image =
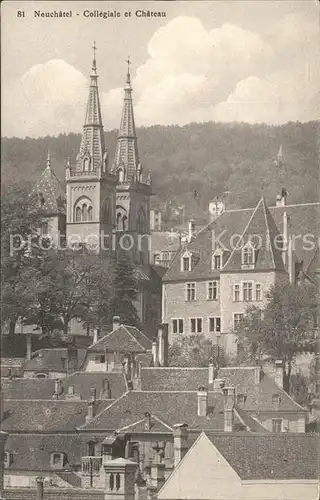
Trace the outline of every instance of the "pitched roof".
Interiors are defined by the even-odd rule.
[[[141,391],[196,391],[201,386],[208,386],[208,368],[194,368],[172,367],[143,367],[141,370]]]
[[[223,268],[222,272],[241,270],[241,262],[242,248],[246,245],[251,242],[255,248],[255,270],[285,270],[280,251],[275,245],[275,237],[279,234],[277,229],[265,202],[264,197],[262,197],[256,207],[251,216],[249,221],[242,234],[239,242],[232,252],[229,258]]]
[[[41,207],[44,212],[53,215],[61,213],[64,214],[66,209],[66,202],[65,193],[59,180],[51,167],[51,160],[49,152],[48,154],[47,165],[36,184],[36,185],[31,194],[32,195],[37,195],[38,200],[41,204]]]
[[[245,397],[245,402],[243,408],[247,411],[257,412],[262,411],[278,411],[301,412],[305,411],[302,407],[291,398],[287,393],[277,386],[273,379],[263,372],[260,367],[225,367],[219,369],[217,378],[225,380],[225,386],[234,386],[236,389],[236,394],[243,394]],[[189,368],[163,367],[159,368],[151,367],[143,367],[141,371],[141,390],[158,392],[175,391],[179,392],[188,391],[196,391],[200,385],[208,388],[209,392],[213,391],[213,387],[208,384],[209,378],[208,368]],[[280,404],[276,407],[272,400],[272,396],[276,394],[280,394]]]
[[[32,359],[25,362],[24,371],[53,371],[62,372],[66,371],[66,361],[65,361],[68,357],[68,348],[51,348],[49,349],[41,349],[37,351],[32,354]],[[78,360],[77,366],[75,370],[81,366],[85,358],[86,353],[86,349],[76,348]]]
[[[151,252],[153,253],[163,251],[167,251],[174,252],[179,249],[180,245],[179,233],[175,231],[157,231],[151,233]]]
[[[136,328],[131,326],[123,325],[119,325],[119,326],[107,334],[89,347],[88,351],[101,352],[109,351],[110,352],[143,352],[152,348],[152,342],[146,335]]]
[[[169,281],[184,281],[187,279],[203,279],[219,277],[220,272],[212,269],[211,263],[214,240],[218,245],[219,241],[225,248],[230,250],[230,240],[232,236],[241,234],[247,226],[254,211],[253,207],[248,209],[228,210],[224,211],[221,215],[196,234],[194,239],[190,243],[183,247],[182,252],[186,248],[199,254],[200,258],[193,270],[187,273],[181,272],[180,261],[180,251],[176,255],[163,279],[164,282]],[[310,249],[310,245],[303,245],[303,241],[302,237],[305,235],[311,235],[311,240],[316,244],[316,239],[320,233],[320,202],[293,205],[289,205],[282,207],[269,207],[269,211],[274,221],[278,233],[283,234],[283,215],[285,211],[289,219],[288,227],[289,235],[295,236],[295,251],[298,259],[304,262],[304,266],[307,266],[314,254],[314,248]],[[268,217],[268,224],[271,224],[269,216]],[[271,227],[274,233],[275,228]]]
[[[158,417],[150,413],[150,428],[146,428],[146,418],[144,417],[124,427],[117,429],[117,433],[118,432],[143,433],[147,432],[150,433],[165,433],[172,432],[173,428],[171,427]]]
[[[80,427],[88,430],[107,431],[125,427],[142,419],[146,412],[156,416],[171,427],[175,424],[182,421],[187,423],[190,429],[200,429],[223,430],[224,426],[224,403],[223,396],[219,394],[208,393],[208,415],[203,417],[198,416],[197,409],[197,391],[171,392],[131,391],[112,404],[98,415],[89,423]]]
[[[60,452],[66,453],[67,457],[66,463],[61,470],[67,470],[75,466],[80,466],[80,457],[87,454],[86,445],[91,436],[85,435],[80,435],[75,433],[61,434],[34,434],[30,433],[26,434],[22,433],[16,434],[10,432],[5,447],[6,451],[12,452],[13,461],[10,470],[41,471],[52,470],[56,473],[57,469],[51,469],[50,458],[51,453]]]
[[[4,413],[1,425],[4,431],[13,432],[58,432],[73,431],[85,422],[85,417],[87,414],[88,404],[86,401],[34,400],[6,400],[4,403]],[[111,402],[105,401],[101,401],[97,403],[97,412],[106,407]]]
[[[61,393],[59,396],[59,400],[71,399],[68,393],[68,388],[73,386],[75,395],[71,398],[86,401],[91,400],[91,388],[96,388],[96,398],[106,400],[106,382],[108,382],[111,396],[110,402],[125,393],[127,389],[124,373],[111,372],[107,373],[91,372],[77,372],[65,378],[61,379]],[[37,400],[51,400],[55,389],[55,383],[54,379],[18,378],[2,379],[2,392],[4,399]]]
[[[224,457],[238,474],[242,480],[256,480],[271,479],[275,480],[292,479],[317,479],[319,468],[319,455],[318,451],[319,441],[314,435],[285,433],[275,434],[239,434],[219,435],[206,432],[205,435]]]

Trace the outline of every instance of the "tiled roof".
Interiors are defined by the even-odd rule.
[[[178,250],[180,245],[179,235],[177,232],[165,231],[159,231],[151,233],[151,252],[169,251],[173,252]]]
[[[54,379],[43,379],[14,378],[10,379],[2,379],[1,385],[4,399],[26,399],[30,400],[43,399],[51,399],[54,392],[55,384]]]
[[[5,449],[11,452],[13,457],[13,461],[10,470],[16,470],[35,471],[58,470],[51,468],[50,457],[51,453],[65,452],[67,456],[67,462],[62,470],[70,469],[73,466],[79,466],[80,462],[79,457],[87,455],[87,443],[91,437],[87,435],[81,435],[74,433],[70,434],[34,434],[30,433],[26,434],[21,433],[17,434],[11,432],[6,442]]]
[[[250,416],[246,411],[242,409],[237,406],[235,406],[235,412],[242,424],[243,425],[252,432],[259,433],[264,433],[268,432],[265,427],[264,427],[257,421]]]
[[[85,422],[85,417],[87,414],[88,404],[84,401],[54,401],[34,400],[6,400],[4,403],[4,415],[1,425],[3,430],[7,432],[55,432],[71,431]],[[109,404],[108,400],[97,403],[97,412]]]
[[[224,272],[241,270],[241,256],[243,246],[250,242],[254,245],[259,244],[259,246],[256,250],[255,270],[285,270],[280,250],[275,247],[275,237],[279,234],[274,221],[266,205],[263,196],[252,214],[248,223],[241,236],[240,243],[232,252],[222,271]],[[259,236],[261,241],[257,242],[256,236]]]
[[[100,352],[107,350],[110,352],[117,352],[121,351],[126,352],[143,352],[152,348],[152,343],[149,338],[144,335],[141,331],[134,327],[125,325],[119,325],[119,326],[99,340],[97,343],[93,344],[89,347],[89,351]]]
[[[33,353],[32,359],[26,362],[24,367],[25,371],[54,371],[61,372],[66,371],[66,362],[61,361],[68,358],[68,348],[52,348],[50,349],[41,349]],[[81,366],[85,358],[86,353],[86,349],[77,349],[78,361],[78,368]]]
[[[149,433],[165,433],[172,432],[173,428],[168,425],[155,415],[151,414],[150,417],[150,428],[146,429],[146,418],[144,417],[137,421],[124,427],[117,429],[117,432],[121,432],[140,433],[148,432]]]
[[[141,390],[146,391],[196,391],[201,386],[208,387],[208,368],[187,368],[165,367],[157,368],[151,367],[153,368],[142,368],[141,373]]]
[[[247,209],[229,210],[224,211],[220,216],[197,233],[195,237],[190,244],[187,244],[187,248],[191,251],[199,253],[200,258],[193,270],[187,273],[180,271],[180,252],[178,252],[163,279],[164,282],[169,281],[177,281],[181,280],[214,278],[219,276],[219,272],[211,269],[211,265],[213,238],[217,241],[221,241],[224,247],[230,250],[230,238],[234,235],[242,234],[249,222],[254,210],[252,207]],[[289,218],[288,225],[289,234],[296,236],[295,247],[296,255],[299,260],[304,262],[304,267],[307,267],[314,254],[314,248],[312,252],[305,244],[303,248],[302,237],[298,238],[299,235],[303,235],[310,234],[317,237],[320,233],[320,203],[316,202],[296,205],[288,205],[284,207],[269,207],[269,211],[275,223],[277,231],[282,235],[283,229],[283,213],[286,212]],[[268,216],[269,224],[271,224],[270,218]],[[274,226],[271,231],[275,231]]]
[[[56,175],[51,167],[51,162],[48,157],[47,165],[36,184],[34,189],[30,195],[36,195],[41,205],[42,210],[47,213],[53,215],[61,213],[64,214],[66,209],[66,202],[65,193]]]
[[[248,411],[277,411],[272,401],[273,394],[279,394],[281,399],[277,408],[281,411],[304,412],[303,408],[297,403],[284,391],[277,386],[275,382],[258,367],[226,367],[219,369],[217,378],[224,380],[226,386],[234,386],[236,389],[236,394],[243,394],[246,398],[243,408]],[[161,368],[147,367],[141,369],[141,391],[157,391],[161,392],[170,391],[196,391],[200,385],[208,388],[209,392],[213,390],[212,386],[208,384],[209,378],[208,368],[183,368],[169,367]]]
[[[319,439],[313,435],[284,433],[276,434],[267,434],[219,435],[206,432],[206,435],[212,443],[226,459],[242,480],[255,480],[272,479],[276,480],[293,479],[318,479],[319,469]]]
[[[148,412],[158,417],[170,427],[179,422],[186,422],[190,429],[200,429],[223,430],[224,426],[224,403],[223,396],[219,394],[208,393],[208,415],[203,417],[198,416],[197,411],[197,391],[173,392],[132,391],[113,403],[88,424],[82,427],[87,430],[108,431],[124,427],[142,419],[146,412]]]

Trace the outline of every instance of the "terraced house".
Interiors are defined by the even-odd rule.
[[[277,199],[276,206],[268,207],[263,196],[254,209],[223,210],[218,217],[193,236],[190,242],[186,242],[174,259],[163,279],[162,294],[162,321],[169,324],[169,338],[171,342],[174,336],[202,333],[221,345],[229,355],[236,354],[236,338],[231,332],[241,320],[249,305],[263,306],[270,286],[285,280],[296,283],[302,280],[316,280],[319,275],[319,250],[318,245],[320,213],[320,206],[318,202],[293,205],[286,204],[287,194],[284,189]]]

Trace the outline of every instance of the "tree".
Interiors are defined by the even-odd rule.
[[[106,317],[106,306],[110,297],[111,271],[110,263],[101,256],[82,248],[78,250],[68,248],[64,249],[52,249],[46,252],[38,263],[38,269],[30,279],[30,288],[32,287],[36,298],[24,323],[37,325],[45,335],[50,335],[55,329],[63,330],[64,336],[68,335],[70,320],[77,319],[84,327],[99,328],[103,321],[110,321],[110,317]]]
[[[122,252],[118,257],[115,263],[112,284],[112,295],[109,303],[111,314],[120,316],[122,323],[139,328],[140,330],[141,326],[135,303],[138,301],[138,285],[135,273],[135,269],[129,256]]]
[[[169,366],[192,367],[208,367],[210,359],[213,359],[217,365],[224,366],[227,364],[227,360],[225,356],[222,348],[220,348],[218,353],[217,346],[212,341],[201,334],[196,335],[180,336],[174,340],[169,348],[168,359]]]
[[[32,270],[37,258],[42,251],[39,245],[39,235],[37,231],[43,219],[43,214],[30,194],[30,190],[27,185],[13,184],[6,187],[3,193],[1,204],[1,296],[2,314],[1,318],[2,326],[9,324],[9,334],[14,334],[17,321],[26,314],[33,300],[33,290],[29,288],[27,278],[32,271],[28,274],[27,270]]]
[[[245,316],[238,328],[234,331],[239,337],[238,345],[242,359],[251,362],[257,359],[283,360],[283,371],[284,389],[289,392],[293,362],[298,355],[309,352],[313,352],[315,345],[317,308],[318,310],[318,295],[317,288],[309,283],[304,283],[297,285],[282,283],[273,286],[267,296],[267,302],[264,310],[254,307],[248,308]]]

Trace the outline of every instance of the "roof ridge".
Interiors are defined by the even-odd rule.
[[[239,250],[239,242],[241,242],[243,237],[247,230],[249,226],[263,199],[264,198],[261,198],[252,213],[247,224],[244,229],[239,240],[239,241],[236,246],[232,251],[228,259],[223,267],[227,267],[227,266],[229,262],[232,258],[236,250]]]
[[[134,326],[128,325],[123,324],[124,328],[128,329],[129,328],[135,329],[137,331],[147,340],[151,343],[151,340],[138,328]],[[135,340],[139,342],[136,338]],[[131,335],[133,336],[132,333]]]
[[[301,409],[301,410],[306,411],[298,402],[294,400],[290,394],[286,392],[283,388],[279,387],[274,380],[270,375],[265,373],[263,378],[265,379],[265,378],[270,381],[279,389],[280,389],[281,393],[284,393],[286,397],[287,397],[297,406]]]
[[[270,247],[272,259],[273,266],[274,268],[276,267],[275,262],[275,258],[273,250],[273,246],[271,242],[271,237],[268,219],[267,216],[267,209],[264,197],[262,197],[262,203],[265,220],[266,227],[267,233],[266,235],[268,239],[268,246]]]
[[[131,391],[129,390],[124,393],[118,398],[113,401],[110,405],[101,410],[90,422],[86,423],[86,422],[80,426],[77,427],[77,429],[85,429],[86,426],[91,424],[96,418],[96,417],[101,415],[104,412],[110,408],[121,400],[133,391]]]

